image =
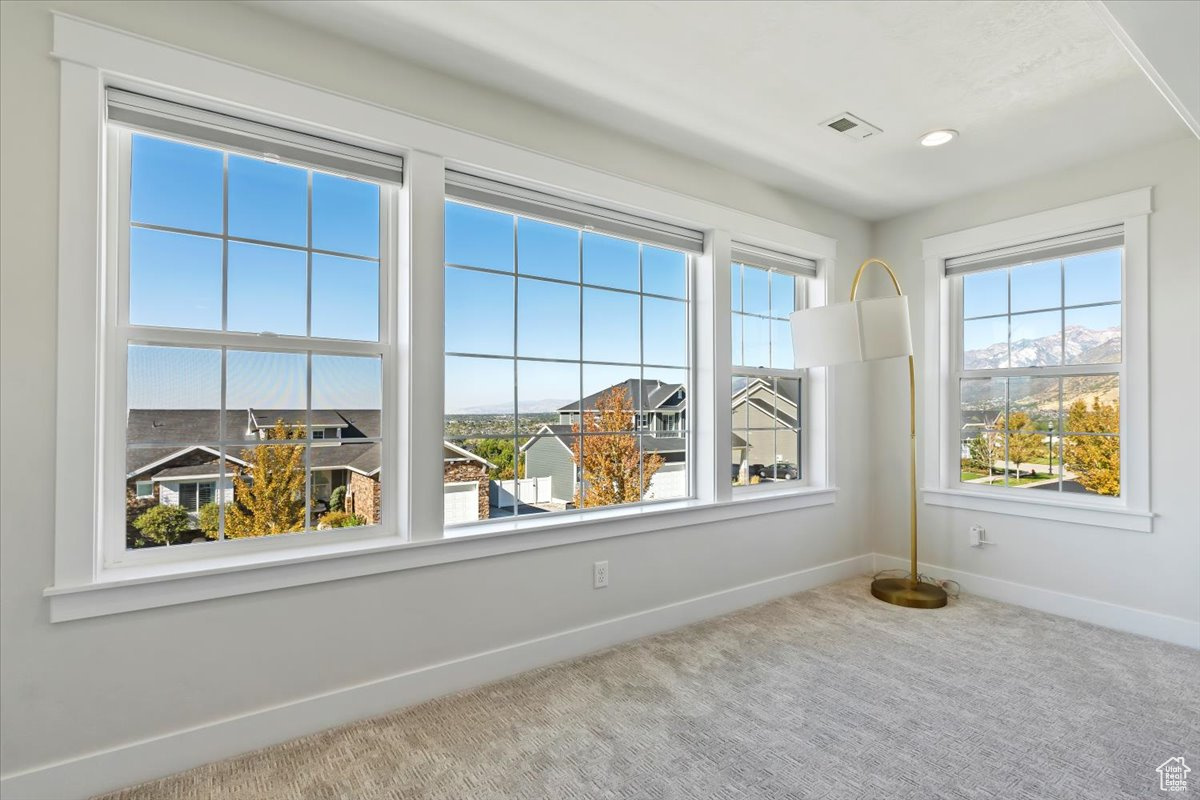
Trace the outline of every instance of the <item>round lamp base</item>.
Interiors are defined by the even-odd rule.
[[[885,602],[904,607],[933,609],[947,606],[948,598],[946,591],[938,585],[922,582],[914,582],[907,578],[880,578],[872,581],[871,592],[873,596]]]

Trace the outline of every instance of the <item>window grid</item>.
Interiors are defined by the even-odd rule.
[[[388,253],[387,215],[392,203],[390,186],[353,175],[338,175],[302,164],[278,162],[202,143],[112,126],[109,141],[118,154],[117,258],[119,267],[116,310],[118,320],[114,342],[122,368],[121,405],[128,408],[125,386],[129,371],[128,352],[137,346],[220,351],[218,427],[218,441],[141,441],[129,444],[121,435],[121,453],[152,449],[202,447],[215,451],[220,475],[210,494],[219,496],[217,542],[226,542],[226,491],[215,486],[232,486],[233,473],[226,465],[235,448],[265,447],[267,443],[237,439],[227,430],[228,356],[230,352],[303,355],[305,359],[303,436],[288,440],[295,443],[273,447],[304,447],[304,525],[294,533],[315,532],[312,516],[312,445],[318,438],[313,429],[313,357],[340,356],[378,359],[381,377],[394,353],[387,335],[390,311],[386,300],[389,281],[385,263]],[[136,229],[221,241],[220,330],[132,323],[131,318],[132,262],[130,240]],[[133,151],[135,138],[179,143],[221,154],[221,232],[160,224],[132,219],[133,185]],[[258,246],[305,254],[305,335],[281,335],[265,331],[256,333],[230,330],[230,243]],[[237,235],[230,232],[230,156],[278,164],[305,170],[305,245]],[[313,289],[313,255],[321,255],[376,265],[375,339],[312,337],[314,300]],[[373,186],[378,190],[376,257],[313,246],[313,178],[316,172]],[[129,557],[123,524],[118,545],[115,526],[107,548],[107,560],[122,560]],[[381,396],[379,435],[354,438],[354,444],[381,446],[388,430]],[[364,527],[380,528],[380,520]],[[123,474],[120,483],[123,495],[126,483]]]
[[[1123,370],[1123,356],[1120,351],[1115,360],[1073,363],[1068,354],[1068,313],[1078,310],[1113,308],[1120,313],[1124,302],[1123,294],[1093,302],[1071,303],[1068,298],[1067,275],[1068,261],[1106,251],[1084,251],[1050,259],[1024,262],[957,275],[952,278],[958,315],[955,387],[957,394],[960,457],[963,461],[976,459],[969,453],[966,386],[971,382],[998,382],[1003,389],[1002,412],[997,425],[985,424],[980,435],[1000,438],[1004,468],[1001,481],[992,480],[990,473],[984,488],[1022,486],[1025,481],[1010,477],[1015,471],[1019,477],[1021,463],[1014,466],[1012,444],[1014,436],[1045,434],[1051,455],[1046,466],[1053,477],[1050,483],[1060,495],[1068,491],[1065,460],[1068,442],[1092,437],[1113,442],[1119,459],[1121,431],[1119,419],[1117,429],[1112,431],[1071,430],[1067,405],[1067,381],[1113,387],[1102,392],[1074,390],[1073,402],[1083,402],[1088,410],[1099,394],[1112,395],[1119,410]],[[1058,312],[1058,363],[1014,365],[1014,317]],[[1054,381],[1056,399],[1052,426],[1032,429],[1029,435],[1008,430],[1013,413],[1026,413],[1027,405],[1016,402],[1020,397],[1014,395],[1013,382],[1022,380]],[[1058,303],[1014,308],[1013,271],[1055,263],[1058,271]],[[995,367],[968,366],[967,322],[1005,319],[1005,363]],[[1005,308],[1003,312],[967,314],[964,285],[973,275],[1005,275]],[[977,488],[976,478],[968,482],[964,475],[969,471],[965,465],[960,468],[959,485]],[[1116,248],[1120,273],[1124,273],[1123,248]],[[1123,493],[1123,477],[1118,494]],[[1118,315],[1118,330],[1122,323]]]
[[[521,431],[519,366],[523,363],[563,364],[578,366],[578,430],[566,435],[581,452],[586,452],[588,440],[611,436],[635,436],[638,450],[639,496],[644,498],[648,488],[644,479],[644,467],[647,451],[643,442],[652,435],[638,427],[638,420],[650,409],[643,408],[641,388],[647,379],[647,370],[667,370],[683,373],[685,398],[691,394],[691,336],[687,336],[685,356],[683,364],[649,363],[645,361],[645,299],[679,302],[685,307],[685,331],[691,331],[691,256],[664,246],[652,245],[606,233],[599,235],[636,244],[638,253],[638,289],[630,289],[588,281],[585,277],[585,236],[591,231],[561,222],[544,220],[506,210],[500,206],[491,206],[447,198],[446,203],[477,208],[512,217],[512,269],[499,269],[446,259],[445,268],[513,279],[513,355],[446,349],[445,357],[512,361],[513,396],[513,433],[478,431],[468,435],[447,435],[446,440],[463,447],[472,439],[512,438],[514,480],[519,478],[522,460],[521,445],[535,436]],[[579,358],[569,358],[520,354],[520,305],[522,281],[532,281],[578,289],[578,316]],[[589,289],[637,297],[639,302],[638,362],[585,358],[585,291]],[[627,367],[637,371],[638,389],[633,395],[630,428],[623,431],[588,432],[584,428],[587,366],[598,367]],[[579,281],[573,281],[540,274],[522,272],[520,249],[520,222],[522,218],[576,231]],[[680,252],[684,259],[684,290],[682,296],[645,291],[645,250],[650,247],[663,251]],[[679,428],[670,430],[672,437],[682,438],[685,443],[684,459],[687,488],[684,497],[692,496],[691,453],[691,432],[681,422]],[[582,479],[582,465],[575,463],[577,485],[580,501],[577,511],[587,511],[587,485]],[[519,497],[511,505],[511,517],[522,516]],[[684,498],[672,497],[661,500],[640,500],[638,505]]]

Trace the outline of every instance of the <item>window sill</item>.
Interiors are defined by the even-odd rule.
[[[43,592],[49,601],[51,622],[61,622],[409,569],[596,540],[749,517],[835,503],[837,489],[804,487],[751,497],[736,497],[730,502],[717,504],[683,501],[631,508],[558,515],[551,519],[514,520],[447,529],[444,538],[410,542],[376,539],[333,544],[232,558],[226,556],[172,564],[107,570],[98,581],[82,585],[49,587]]]
[[[928,505],[1038,518],[1046,520],[1148,533],[1153,531],[1153,512],[1133,510],[1123,506],[1098,503],[1077,503],[998,495],[992,493],[949,488],[924,488],[922,492],[923,502]]]

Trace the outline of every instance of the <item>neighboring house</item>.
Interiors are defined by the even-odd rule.
[[[269,431],[281,420],[287,428],[304,429],[305,410],[244,409],[224,411],[225,440],[245,441],[245,447],[227,446],[228,475],[221,479],[219,449],[205,444],[164,444],[168,442],[213,442],[221,440],[222,412],[203,409],[131,409],[127,416],[127,490],[139,500],[185,507],[195,520],[202,505],[223,499],[227,503],[233,502],[232,468],[248,466],[245,449],[269,440]],[[312,482],[311,493],[317,513],[325,512],[334,489],[346,486],[345,510],[362,517],[368,525],[380,522],[380,449],[377,443],[360,440],[380,436],[380,412],[376,410],[314,410],[310,412],[314,443],[309,453]],[[460,483],[470,474],[475,481],[482,479],[482,516],[487,517],[487,471],[493,464],[446,442],[444,474],[446,482]]]
[[[583,398],[583,414],[595,414],[598,398],[617,388],[624,388],[631,399],[640,399],[640,412],[635,415],[634,430],[642,435],[642,449],[662,455],[664,463],[652,478],[644,499],[686,496],[686,438],[680,434],[686,423],[686,389],[684,385],[632,378]],[[732,400],[735,417],[743,412],[732,437],[732,462],[736,467],[753,454],[771,463],[782,461],[797,462],[799,456],[795,442],[778,453],[773,430],[744,430],[747,420],[752,428],[798,427],[798,398],[777,394],[768,381],[753,379],[734,393]],[[571,503],[580,479],[572,448],[573,430],[580,420],[580,403],[572,403],[557,410],[559,423],[543,425],[520,449],[525,458],[524,477],[551,477],[551,496],[558,502]]]
[[[795,381],[780,381],[781,391],[776,391],[771,381],[760,378],[751,378],[732,394],[732,413],[734,437],[731,462],[738,466],[747,463],[770,465],[778,463],[798,464],[799,455],[798,436],[776,436],[776,431],[784,429],[798,431],[800,413]]]
[[[490,516],[490,482],[488,471],[497,468],[495,464],[450,442],[444,442],[443,457],[444,507],[444,524],[449,525],[486,519]]]

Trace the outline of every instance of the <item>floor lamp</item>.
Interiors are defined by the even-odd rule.
[[[947,605],[947,593],[940,585],[921,580],[917,564],[916,447],[915,428],[915,370],[907,299],[892,268],[881,259],[868,259],[859,266],[852,283],[849,303],[834,304],[797,311],[790,316],[796,368],[825,367],[847,363],[904,357],[908,358],[910,442],[910,537],[911,563],[909,576],[900,578],[875,578],[870,590],[876,598],[897,605],[916,608],[937,608]],[[858,287],[864,271],[872,263],[886,270],[897,296],[856,300]]]

